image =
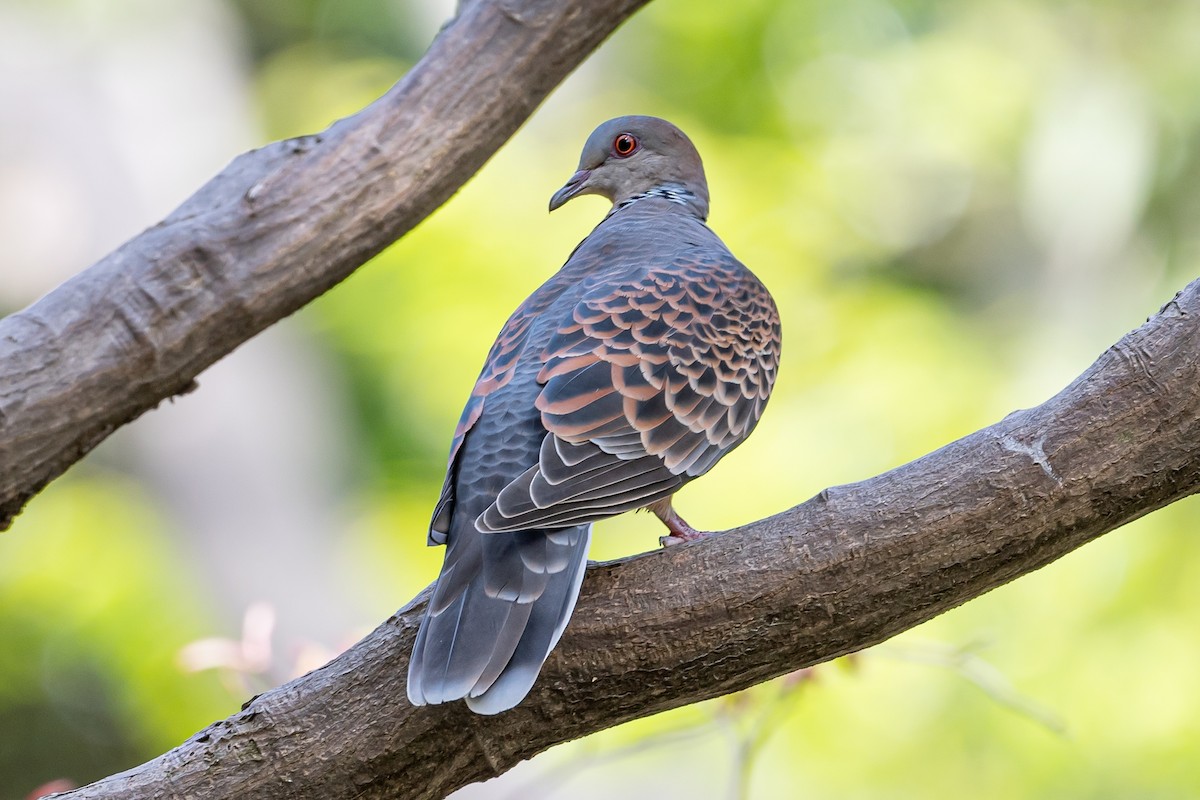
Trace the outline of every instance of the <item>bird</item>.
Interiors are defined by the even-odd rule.
[[[586,140],[576,173],[549,200],[551,213],[578,195],[597,194],[612,202],[611,210],[571,254],[563,266],[514,311],[492,345],[453,435],[444,485],[432,515],[427,543],[445,546],[444,562],[415,640],[408,673],[407,695],[415,707],[463,699],[472,712],[490,716],[515,707],[526,697],[571,617],[584,577],[593,523],[624,512],[648,508],[666,524],[665,546],[704,537],[673,509],[672,496],[746,439],[761,418],[776,379],[781,345],[780,317],[771,294],[708,227],[709,194],[701,157],[689,138],[671,122],[652,116],[624,116],[601,123]]]

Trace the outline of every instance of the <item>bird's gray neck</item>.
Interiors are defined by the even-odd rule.
[[[683,206],[691,213],[702,221],[706,221],[708,210],[707,201],[682,184],[663,184],[641,193],[635,194],[615,204],[609,213],[609,217],[621,210],[641,200],[652,198],[659,198]]]

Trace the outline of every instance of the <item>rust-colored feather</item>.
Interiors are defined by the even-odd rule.
[[[545,386],[535,402],[551,446],[543,445],[538,466],[510,485],[477,522],[482,530],[500,531],[592,520],[624,511],[635,499],[645,505],[669,496],[687,481],[710,469],[722,455],[745,439],[759,420],[777,372],[780,347],[780,321],[770,294],[752,274],[725,251],[677,259],[616,283],[601,283],[581,299],[541,353],[537,381]],[[592,445],[590,468],[573,473],[560,456],[567,448]],[[638,462],[632,471],[602,470],[622,462]]]

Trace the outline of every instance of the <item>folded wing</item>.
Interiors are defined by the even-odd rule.
[[[645,506],[673,494],[687,481],[708,471],[719,459],[747,437],[760,418],[772,388],[779,360],[780,328],[777,311],[767,291],[747,269],[728,255],[715,261],[684,258],[624,282],[606,282],[584,296],[554,334],[542,356],[544,365],[537,379],[544,386],[536,403],[547,432],[536,464],[504,488],[475,524],[480,530],[493,532],[574,526]]]

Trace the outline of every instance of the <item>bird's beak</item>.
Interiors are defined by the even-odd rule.
[[[549,210],[552,212],[580,193],[585,187],[587,181],[591,176],[591,170],[580,169],[568,180],[566,184],[553,195],[549,203]]]

